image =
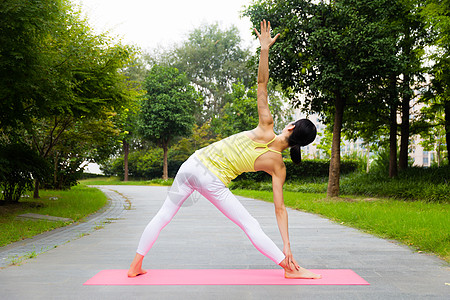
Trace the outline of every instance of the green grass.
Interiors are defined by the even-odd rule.
[[[20,214],[29,213],[34,213],[53,216],[71,218],[76,222],[97,211],[107,203],[107,198],[101,191],[81,185],[74,187],[70,190],[66,191],[48,191],[44,190],[40,191],[41,199],[22,198],[18,204],[12,204],[0,206],[0,247],[22,239],[29,238],[41,233],[70,224],[69,222],[55,222],[40,220],[17,220],[16,216]],[[57,200],[49,200],[53,197],[57,197]]]
[[[448,203],[437,203],[422,201],[403,201],[388,199],[377,199],[353,198],[345,197],[339,200],[326,199],[324,194],[289,192],[284,193],[285,202],[286,206],[300,210],[315,213],[326,217],[332,220],[364,231],[381,237],[396,240],[417,250],[436,254],[446,261],[450,263],[450,216]],[[272,192],[266,191],[244,190],[234,190],[233,193],[243,196],[272,202]]]
[[[173,181],[173,179],[164,180],[162,179],[142,180],[138,181],[138,180],[123,181],[118,177],[96,177],[98,178],[93,178],[81,180],[78,182],[84,185],[139,185],[152,186],[159,185],[168,186],[172,185]]]
[[[398,177],[393,178],[389,178],[387,172],[375,170],[369,173],[361,172],[357,172],[340,176],[340,194],[357,195],[368,197],[376,197],[393,198],[401,200],[420,200],[432,202],[450,203],[450,166],[442,166],[429,168],[411,167],[406,170],[399,172]],[[288,177],[284,187],[285,191],[309,193],[324,193],[327,191],[328,177],[304,177],[301,179],[293,180]],[[263,181],[243,179],[245,180],[235,180],[230,185],[230,189],[246,189],[272,191],[272,185],[270,180],[261,180]]]

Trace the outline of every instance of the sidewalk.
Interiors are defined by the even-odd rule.
[[[415,253],[406,247],[349,228],[311,214],[289,210],[289,226],[292,250],[298,262],[305,267],[313,269],[352,269],[370,283],[370,286],[160,286],[83,286],[84,282],[103,269],[127,269],[134,255],[139,238],[145,226],[161,205],[167,191],[167,187],[121,186],[105,186],[101,188],[110,196],[115,195],[117,203],[125,199],[117,199],[121,194],[132,202],[132,210],[116,209],[116,217],[107,217],[112,223],[104,224],[104,228],[97,230],[88,229],[89,235],[72,239],[68,235],[62,238],[70,241],[28,260],[22,266],[11,266],[0,270],[0,299],[248,299],[449,299],[450,292],[450,270],[447,264],[433,256]],[[167,269],[213,268],[239,269],[276,268],[273,262],[258,252],[240,229],[225,217],[206,199],[202,198],[181,208],[173,220],[161,233],[157,242],[144,260],[144,269]],[[275,219],[273,204],[240,197],[243,204],[260,223],[266,233],[282,248],[282,244]],[[52,234],[48,234],[45,243],[53,243]],[[8,252],[25,245],[17,243],[17,247],[10,246]],[[107,190],[116,190],[119,194]],[[0,248],[0,254],[6,249]]]

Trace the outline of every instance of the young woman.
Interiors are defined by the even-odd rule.
[[[290,146],[291,159],[298,164],[301,160],[300,147],[310,143],[316,138],[316,128],[309,120],[303,119],[289,124],[285,127],[280,135],[276,135],[273,130],[274,122],[268,106],[267,86],[269,77],[268,59],[269,49],[276,41],[278,35],[272,38],[270,34],[270,23],[264,20],[261,24],[261,34],[255,28],[261,47],[258,76],[257,100],[259,119],[259,124],[255,129],[239,133],[212,144],[195,152],[180,168],[168,193],[166,200],[161,208],[145,229],[140,240],[136,254],[128,272],[129,278],[147,273],[142,268],[142,260],[156,240],[161,230],[168,224],[191,193],[196,190],[210,201],[226,216],[243,229],[253,244],[258,250],[284,269],[286,278],[320,278],[321,276],[299,266],[295,260],[291,251],[288,230],[288,215],[284,204],[283,193],[283,186],[286,174],[281,152]],[[273,193],[276,218],[284,246],[282,252],[262,230],[257,220],[252,217],[227,187],[228,183],[242,172],[264,171],[272,176]]]

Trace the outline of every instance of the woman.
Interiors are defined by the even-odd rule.
[[[286,126],[280,135],[276,136],[273,130],[274,123],[269,109],[267,97],[267,86],[269,77],[268,60],[269,49],[275,42],[279,35],[272,38],[270,34],[270,23],[264,20],[261,24],[261,34],[255,28],[261,47],[258,75],[257,99],[259,119],[259,124],[255,129],[237,134],[215,143],[197,151],[181,166],[165,201],[161,208],[145,229],[140,240],[136,255],[128,272],[129,278],[147,273],[142,268],[142,262],[144,257],[156,240],[161,230],[167,225],[190,194],[196,190],[210,201],[225,215],[243,229],[255,247],[262,253],[284,269],[286,278],[320,278],[321,276],[299,266],[293,257],[290,247],[288,231],[288,216],[284,203],[282,188],[286,177],[286,171],[281,152],[290,146],[291,157],[294,162],[300,162],[300,147],[309,144],[316,138],[316,128],[311,122],[305,119],[297,121]],[[242,173],[253,171],[264,171],[272,176],[273,194],[277,222],[284,245],[283,252],[275,244],[262,230],[259,224],[247,211],[226,186],[232,179]]]

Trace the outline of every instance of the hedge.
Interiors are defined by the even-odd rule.
[[[309,178],[320,178],[327,177],[329,173],[329,168],[330,160],[321,160],[317,159],[315,160],[304,160],[298,165],[294,164],[291,160],[285,160],[286,170],[286,180],[292,181],[296,181],[303,180]],[[245,180],[251,180],[259,182],[271,180],[271,176],[263,171],[258,172],[244,173],[238,176],[234,181]],[[341,174],[348,174],[357,171],[358,167],[358,161],[353,161],[348,160],[344,161],[341,161],[341,167],[340,165]]]

